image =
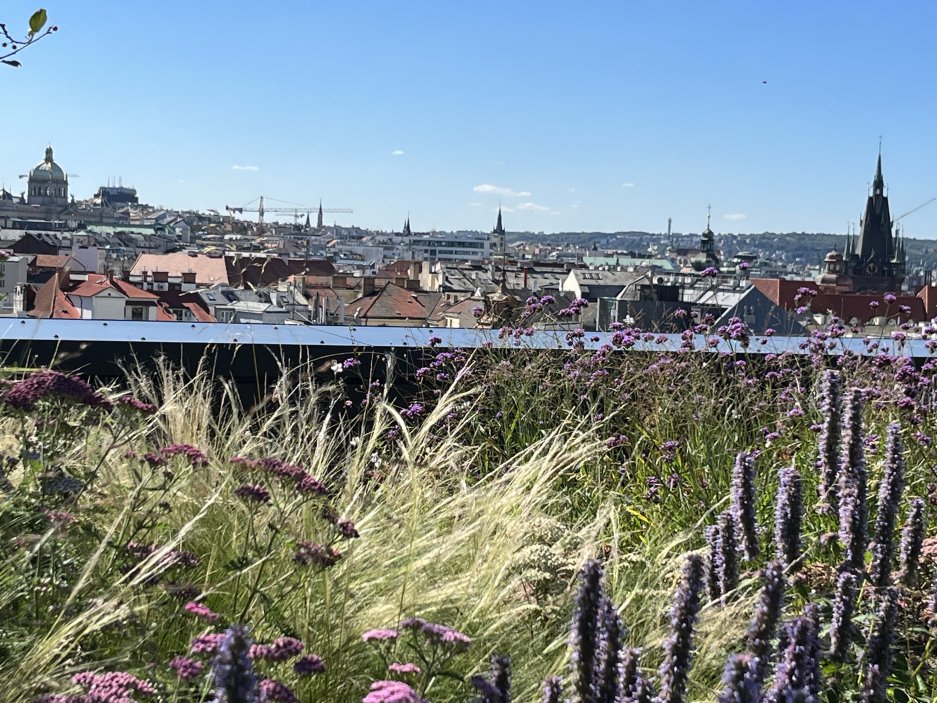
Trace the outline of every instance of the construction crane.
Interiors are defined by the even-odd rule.
[[[925,202],[895,218],[894,223],[896,224],[909,215],[914,213],[935,201],[937,201],[937,196],[931,198]]]
[[[230,214],[242,214],[246,212],[258,214],[258,226],[263,230],[265,213],[292,214],[296,222],[304,215],[308,215],[315,212],[321,214],[327,213],[342,214],[349,214],[354,211],[349,208],[323,208],[321,204],[317,207],[310,207],[271,198],[266,199],[274,202],[286,204],[291,207],[265,207],[265,201],[265,196],[261,196],[240,207],[226,206],[226,211]],[[321,218],[317,225],[322,227]]]

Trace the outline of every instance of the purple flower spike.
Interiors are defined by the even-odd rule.
[[[775,518],[775,534],[776,556],[787,566],[796,564],[800,557],[803,510],[802,484],[799,472],[793,467],[788,467],[780,471]]]
[[[690,554],[685,562],[682,574],[681,582],[675,595],[671,613],[671,632],[664,646],[664,661],[660,669],[661,688],[659,698],[660,703],[685,703],[685,693],[692,656],[692,640],[695,625],[701,605],[701,597],[704,579],[704,564],[700,555]]]
[[[922,552],[926,526],[925,507],[924,501],[918,497],[912,500],[906,524],[903,529],[900,550],[900,567],[899,578],[902,584],[909,587],[917,586],[919,562]]]
[[[746,653],[731,656],[726,666],[723,678],[723,690],[718,699],[719,703],[760,703],[762,699],[762,682],[758,672],[759,666],[757,658],[750,654]]]
[[[227,703],[257,703],[258,693],[258,685],[251,660],[248,655],[251,645],[246,629],[239,625],[233,625],[224,634],[212,665],[212,678],[215,694],[215,700]]]
[[[753,456],[746,452],[741,452],[737,456],[732,475],[731,497],[733,514],[740,530],[743,550],[746,560],[751,561],[757,559],[760,553],[757,531],[755,474],[755,461]]]
[[[904,462],[902,454],[902,445],[899,433],[900,428],[895,422],[888,426],[885,464],[879,490],[870,576],[872,584],[880,588],[885,587],[890,581],[894,549],[894,534],[904,482]]]

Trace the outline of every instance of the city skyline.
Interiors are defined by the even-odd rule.
[[[70,184],[76,197],[88,197],[109,179],[135,184],[144,202],[204,210],[243,205],[259,195],[305,204],[355,208],[336,222],[398,230],[409,213],[414,230],[490,230],[500,203],[510,231],[664,230],[669,216],[678,232],[700,231],[710,203],[716,232],[807,231],[846,233],[847,220],[857,224],[882,136],[884,169],[896,217],[937,195],[937,142],[928,122],[937,100],[924,89],[936,61],[918,50],[937,11],[917,2],[883,11],[876,3],[850,3],[851,12],[801,3],[783,10],[732,3],[706,8],[687,3],[649,7],[564,6],[557,3],[473,4],[472,8],[372,3],[312,8],[287,1],[276,11],[208,2],[192,8],[127,6],[106,2],[80,8],[58,1],[45,6],[61,32],[22,55],[24,68],[0,72],[1,85],[18,99],[8,109],[0,180],[14,193],[25,189],[17,177],[35,165],[50,142],[60,164],[77,178]],[[904,221],[907,237],[937,237],[937,203]],[[17,0],[4,9],[4,21],[28,17],[33,4]]]

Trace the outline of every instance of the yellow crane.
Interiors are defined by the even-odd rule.
[[[321,202],[318,207],[311,207],[267,197],[266,200],[284,204],[288,207],[265,207],[265,196],[260,196],[240,207],[226,206],[226,211],[230,214],[257,213],[259,227],[262,231],[264,224],[265,213],[292,214],[296,223],[300,218],[315,212],[319,215],[317,223],[318,228],[323,226],[322,215],[326,213],[333,214],[349,214],[354,212],[352,208],[323,208]]]

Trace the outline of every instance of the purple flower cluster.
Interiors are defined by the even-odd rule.
[[[262,484],[245,484],[237,487],[233,492],[235,496],[249,502],[262,503],[270,503],[271,497],[269,492]]]
[[[388,628],[382,629],[374,629],[364,632],[362,636],[362,641],[367,642],[381,642],[394,641],[398,638],[399,634],[397,630]]]
[[[249,654],[250,658],[254,660],[263,660],[273,662],[283,662],[299,656],[304,649],[304,645],[300,640],[290,637],[281,637],[276,639],[271,644],[254,644],[250,647]]]
[[[821,510],[825,512],[838,510],[838,501],[836,481],[840,471],[840,432],[841,380],[839,372],[827,369],[822,376],[820,394],[821,430],[818,438],[819,454],[817,465],[820,476]]]
[[[55,371],[44,371],[33,374],[21,381],[14,383],[0,395],[0,400],[14,409],[25,411],[32,411],[39,402],[47,398],[65,399],[79,404],[107,411],[113,409],[113,404],[82,379]]]
[[[704,278],[715,278],[718,276],[719,272],[718,268],[710,266],[705,268],[701,271],[700,276]]]
[[[83,688],[86,693],[84,700],[95,703],[133,703],[132,694],[137,693],[149,696],[156,696],[157,690],[154,685],[148,681],[142,680],[126,672],[109,672],[98,674],[91,672],[82,672],[72,676],[72,681]]]
[[[294,556],[294,560],[298,563],[304,565],[314,564],[325,569],[333,566],[341,559],[342,554],[329,545],[323,545],[309,541],[299,541]]]
[[[224,637],[224,633],[205,633],[197,636],[193,639],[190,645],[190,652],[196,654],[210,654],[216,652]]]
[[[583,298],[579,298],[575,300],[567,307],[561,309],[556,313],[560,317],[574,317],[579,315],[584,307],[588,307],[589,304],[587,300]]]
[[[197,660],[182,656],[177,656],[170,660],[169,666],[181,680],[191,681],[201,676],[204,668],[203,663]]]
[[[299,700],[291,689],[281,682],[273,679],[265,678],[260,683],[261,702],[266,703],[299,703]]]
[[[292,485],[297,492],[304,495],[318,495],[323,496],[328,495],[328,490],[322,482],[312,476],[300,467],[296,466],[275,458],[250,459],[245,457],[236,456],[231,459],[231,463],[237,465],[271,474],[281,481]]]
[[[426,703],[414,689],[404,682],[393,680],[380,680],[372,683],[368,694],[362,699],[362,703]]]
[[[432,642],[451,645],[457,648],[467,648],[472,642],[471,638],[455,629],[445,625],[429,622],[421,618],[416,617],[403,620],[400,624],[400,628],[420,632]]]
[[[138,400],[129,394],[126,394],[117,398],[116,402],[118,406],[126,407],[146,415],[150,415],[155,414],[157,410],[157,406],[153,404]]]
[[[805,614],[790,621],[782,639],[785,644],[775,671],[775,678],[768,696],[768,701],[818,701],[820,696],[822,681],[819,665],[820,656],[818,612],[815,606],[809,605],[805,610]]]
[[[900,547],[900,567],[899,578],[903,585],[910,587],[916,585],[920,558],[922,552],[926,525],[924,501],[918,497],[912,500],[906,523],[902,530],[902,537]]]
[[[775,541],[776,557],[789,567],[797,564],[800,557],[801,543],[801,530],[803,515],[803,507],[802,484],[800,473],[793,467],[788,467],[780,471],[778,493],[775,514]]]
[[[401,663],[395,662],[388,665],[388,671],[392,673],[404,675],[409,674],[418,674],[422,673],[421,667],[411,662]]]
[[[158,450],[159,454],[166,458],[174,456],[182,456],[186,458],[193,467],[201,467],[208,464],[208,460],[206,455],[202,451],[190,444],[179,443],[164,447]]]
[[[311,676],[312,675],[322,673],[327,669],[324,661],[320,656],[313,654],[309,654],[299,658],[293,665],[293,669],[295,674],[301,677]]]
[[[219,615],[203,604],[198,602],[190,601],[184,605],[185,611],[209,622],[216,622],[220,617]]]

